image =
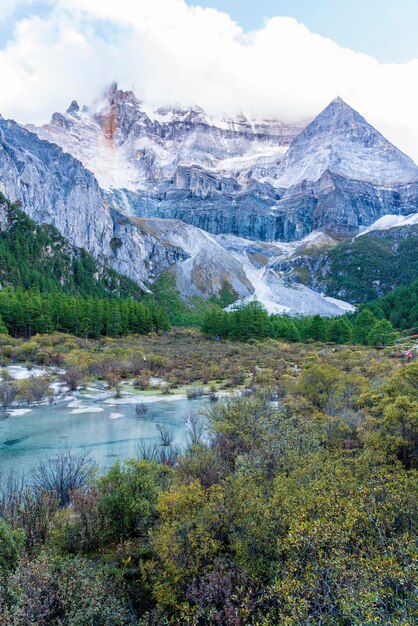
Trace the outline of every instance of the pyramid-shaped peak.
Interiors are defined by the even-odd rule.
[[[332,100],[330,104],[334,105],[338,105],[349,106],[339,95]]]
[[[386,139],[355,110],[338,97],[331,102],[290,144],[289,149],[279,167],[277,186],[287,188],[308,181],[316,182],[327,172],[350,179],[374,183],[384,186],[389,186],[394,184],[414,182],[418,180],[418,168],[414,162]]]
[[[352,107],[339,96],[337,96],[322,110],[312,123],[315,123],[316,119],[320,121],[324,118],[333,118],[336,120],[342,120],[346,119],[355,120],[361,124],[368,125],[367,121]]]

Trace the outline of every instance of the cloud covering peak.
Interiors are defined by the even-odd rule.
[[[247,33],[226,14],[213,9],[187,5],[183,0],[117,0],[55,0],[46,17],[33,16],[17,22],[13,38],[0,53],[0,73],[4,81],[0,96],[0,112],[21,122],[45,122],[54,110],[64,110],[73,99],[89,104],[112,80],[117,80],[121,87],[133,89],[150,107],[170,104],[183,106],[198,105],[213,112],[241,113],[258,118],[274,118],[289,122],[313,117],[337,95],[357,109],[395,144],[418,161],[418,123],[416,113],[418,109],[418,59],[402,64],[382,64],[372,57],[358,53],[312,32],[292,18],[277,17],[267,20],[261,29]]]

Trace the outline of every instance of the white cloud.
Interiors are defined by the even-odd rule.
[[[133,89],[151,105],[170,104],[193,104],[230,113],[244,112],[257,117],[275,117],[287,122],[315,116],[335,95],[340,95],[397,145],[418,160],[418,59],[405,64],[381,64],[373,58],[339,46],[333,41],[312,33],[294,19],[277,17],[267,21],[262,29],[247,34],[227,15],[216,10],[189,6],[182,0],[56,0],[54,9],[47,19],[31,18],[18,23],[14,39],[0,54],[0,74],[3,78],[3,88],[0,94],[0,113],[15,117],[20,121],[46,122],[53,110],[63,110],[74,97],[81,102],[91,102],[107,83],[117,79],[122,86]]]
[[[0,9],[0,20],[4,20],[14,14],[17,9],[22,5],[28,5],[32,4],[35,0],[1,0]]]

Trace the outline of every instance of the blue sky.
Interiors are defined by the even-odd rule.
[[[207,7],[212,7],[227,12],[246,30],[252,30],[261,27],[265,18],[281,15],[295,17],[313,31],[333,39],[342,46],[350,47],[357,51],[372,55],[382,62],[404,62],[418,57],[418,0],[209,0],[195,1],[189,0],[188,4],[196,4]]]
[[[0,0],[0,49],[4,47],[10,40],[13,36],[16,24],[21,20],[28,17],[36,16],[42,19],[51,14],[54,4],[56,4],[55,0]]]
[[[418,57],[418,0],[187,0],[188,4],[214,8],[226,12],[245,30],[250,31],[262,27],[265,19],[277,16],[287,16],[294,17],[305,25],[312,31],[334,40],[340,45],[373,56],[383,63],[403,63]],[[12,35],[15,23],[26,16],[37,15],[45,18],[56,3],[52,0],[0,0],[0,3],[5,2],[7,7],[16,7],[15,11],[8,9],[8,15],[4,17],[0,6],[0,48],[4,46]]]

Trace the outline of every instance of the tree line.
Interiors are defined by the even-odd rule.
[[[8,288],[0,291],[0,332],[7,331],[11,336],[28,338],[38,333],[63,332],[86,338],[105,336],[115,337],[130,334],[146,334],[152,332],[167,331],[170,326],[166,312],[154,302],[139,302],[133,299],[85,298],[60,292],[42,293],[35,291],[15,290]]]
[[[259,302],[252,302],[227,312],[214,307],[207,312],[202,321],[201,330],[207,335],[224,339],[241,340],[272,338],[281,339],[292,342],[319,341],[328,341],[338,344],[353,343],[378,347],[393,344],[398,336],[390,322],[385,319],[378,319],[371,310],[365,308],[355,315],[345,316],[337,318],[324,318],[318,315],[312,317],[294,318],[281,315],[269,315]]]
[[[418,280],[416,280],[408,285],[403,285],[396,288],[387,295],[369,303],[367,306],[377,317],[388,320],[397,328],[401,330],[409,329],[413,332],[418,333]]]
[[[150,296],[138,302],[132,299],[100,298],[76,296],[61,292],[41,293],[37,291],[6,288],[0,291],[0,332],[8,333],[14,337],[29,337],[38,333],[63,332],[86,338],[96,338],[102,336],[122,336],[128,334],[167,331],[170,327],[170,313]],[[326,341],[338,344],[352,343],[379,347],[393,344],[398,336],[390,320],[404,319],[401,309],[407,307],[416,294],[402,293],[407,289],[401,286],[399,294],[391,294],[355,314],[336,318],[323,318],[319,316],[295,318],[282,315],[271,315],[256,301],[226,312],[217,305],[210,305],[199,310],[193,324],[199,321],[200,330],[208,336],[241,341],[269,338],[280,339],[291,342]]]

